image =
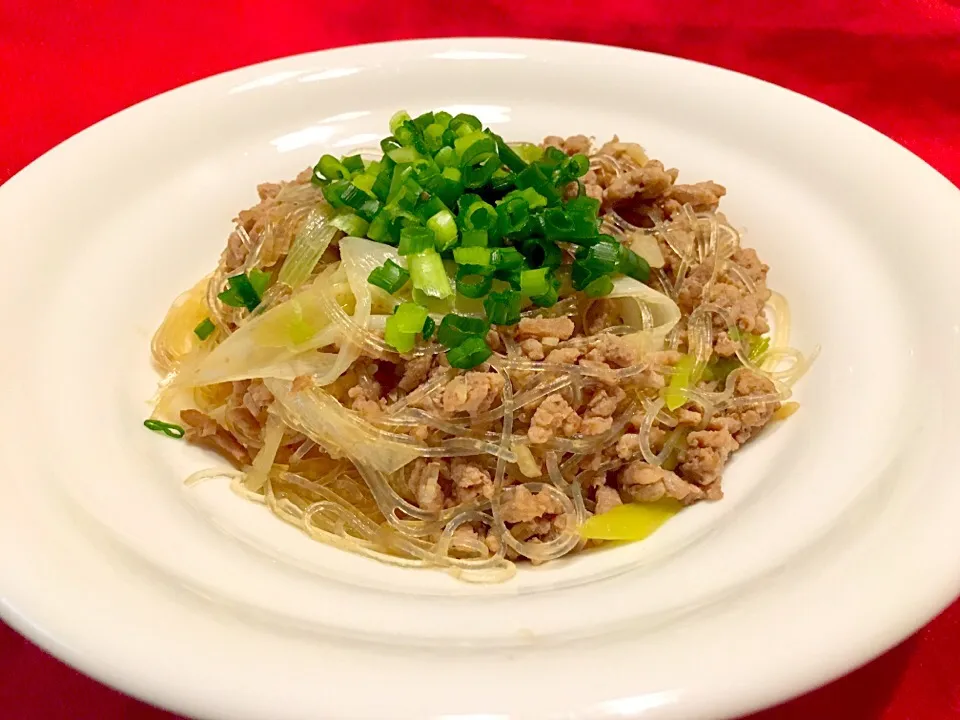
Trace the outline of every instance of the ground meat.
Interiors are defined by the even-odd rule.
[[[239,268],[244,264],[248,253],[248,250],[239,233],[234,230],[228,238],[227,245],[221,257],[221,261],[224,265],[226,271],[230,273]]]
[[[581,357],[581,352],[578,348],[572,347],[564,347],[551,350],[544,360],[548,363],[567,364],[574,364]]]
[[[739,421],[723,416],[711,419],[704,430],[694,431],[687,436],[687,445],[683,452],[677,469],[680,475],[685,479],[703,486],[709,485],[718,480],[729,457],[740,445],[732,434],[739,430]]]
[[[747,442],[769,423],[773,416],[780,406],[779,402],[772,403],[761,403],[737,407],[723,413],[724,416],[735,420],[739,427],[731,431],[735,440],[741,445]],[[775,394],[776,389],[772,381],[756,373],[746,370],[735,374],[734,397],[744,397]]]
[[[429,462],[419,457],[412,464],[408,484],[409,488],[419,507],[432,512],[438,512],[443,509],[445,497],[440,483],[441,463],[437,462]]]
[[[651,160],[642,167],[630,170],[617,176],[604,190],[604,207],[613,207],[621,203],[639,200],[647,200],[663,196],[676,180],[679,171],[672,169],[666,170],[662,163],[656,160]]]
[[[347,394],[350,399],[350,407],[364,416],[369,417],[373,417],[379,415],[382,410],[380,399],[379,386],[373,387],[366,385],[356,385],[348,390]]]
[[[242,402],[245,408],[249,410],[252,415],[262,422],[266,421],[266,411],[269,406],[273,402],[274,398],[271,392],[267,389],[262,380],[257,379],[250,382],[243,396]]]
[[[586,358],[594,362],[604,363],[610,366],[624,368],[635,364],[638,360],[638,354],[635,346],[621,336],[604,333],[591,340]]]
[[[283,186],[278,183],[266,182],[268,183],[262,183],[257,186],[257,192],[260,199],[262,201],[274,198],[279,193]]]
[[[563,512],[563,508],[551,493],[544,491],[533,494],[526,487],[522,485],[511,489],[505,494],[505,498],[501,507],[501,517],[505,523],[515,523],[528,522],[547,515],[555,515]]]
[[[236,467],[241,468],[250,464],[250,457],[244,446],[228,431],[207,415],[195,409],[186,409],[180,412],[180,418],[186,427],[185,437],[189,441],[204,445],[213,449],[231,461]]]
[[[620,459],[628,460],[640,454],[640,449],[639,434],[635,433],[624,433],[618,440],[616,448],[617,454]]]
[[[291,391],[295,393],[304,391],[312,387],[313,383],[311,376],[307,375],[301,375],[294,378],[291,384]]]
[[[613,415],[619,405],[626,397],[626,393],[619,387],[609,391],[604,389],[599,390],[588,402],[585,417],[601,417],[608,418]]]
[[[695,212],[715,211],[722,197],[726,194],[726,190],[723,186],[711,181],[688,185],[680,184],[671,186],[664,194],[668,200],[673,200],[681,205],[690,204]]]
[[[666,379],[663,372],[665,368],[673,367],[683,356],[677,351],[663,351],[648,354],[643,358],[647,366],[637,378],[636,382],[641,389],[659,390],[666,386]]]
[[[453,378],[444,388],[442,394],[442,405],[444,412],[451,414],[463,412],[473,415],[489,409],[500,396],[504,386],[504,379],[497,372],[470,371]]]
[[[558,433],[566,435],[573,435],[579,430],[580,420],[575,411],[560,394],[555,393],[546,397],[537,408],[531,420],[528,436],[531,444],[542,444],[547,442]]]
[[[611,428],[613,422],[611,417],[589,417],[581,421],[580,433],[585,436],[590,436],[599,435],[605,432]]]
[[[582,154],[589,155],[592,143],[590,139],[583,135],[575,135],[565,139],[558,136],[549,136],[544,139],[542,146],[545,149],[549,147],[555,147],[563,151],[570,156],[578,154]]]
[[[567,317],[546,318],[538,317],[536,318],[521,318],[517,330],[518,338],[526,336],[543,338],[550,337],[556,337],[562,340],[570,339],[575,329],[574,322]]]
[[[534,338],[530,338],[520,342],[520,347],[525,356],[532,360],[537,361],[543,360],[545,356],[542,342]]]
[[[398,385],[401,390],[408,393],[412,391],[424,382],[429,375],[433,361],[432,357],[428,355],[413,358],[406,362],[403,373]]]
[[[477,499],[481,497],[489,500],[493,495],[493,483],[489,472],[481,467],[461,458],[453,458],[450,467],[450,473],[455,489],[457,502],[464,502]]]
[[[638,461],[629,464],[617,474],[622,492],[635,502],[652,502],[667,497],[689,504],[704,498],[705,494],[703,490],[679,477],[676,473]]]
[[[617,490],[608,486],[604,485],[597,488],[596,493],[596,501],[595,514],[602,514],[617,506],[622,504],[622,500]]]
[[[232,391],[225,404],[224,419],[224,425],[243,445],[257,447],[261,445],[262,432],[266,419],[265,407],[259,407],[259,400],[263,399],[264,392],[272,402],[272,397],[259,380],[255,381],[245,380],[232,382]],[[248,404],[247,400],[250,389],[255,383],[260,386],[260,390],[254,390]]]

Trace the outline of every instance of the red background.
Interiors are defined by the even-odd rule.
[[[210,74],[284,55],[362,42],[445,35],[512,35],[600,42],[678,55],[742,71],[817,98],[872,125],[912,150],[956,183],[960,183],[960,0],[822,0],[796,4],[754,0],[603,0],[599,2],[541,1],[419,0],[391,3],[364,0],[275,2],[151,0],[0,0],[0,182],[73,133],[135,102]],[[948,720],[960,717],[960,602],[924,630],[872,664],[812,694],[756,716],[750,720]],[[0,623],[0,716],[7,720],[174,720],[171,716],[94,683],[47,656]]]

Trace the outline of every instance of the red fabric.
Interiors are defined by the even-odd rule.
[[[0,0],[0,182],[75,132],[137,101],[209,74],[284,55],[355,43],[438,35],[511,35],[602,42],[678,55],[742,71],[805,93],[863,120],[913,150],[957,184],[960,177],[960,0],[816,0],[805,3],[774,3],[763,0],[650,0],[608,0],[592,3],[567,0],[491,1],[409,0],[389,6],[373,0],[343,2],[212,0],[188,2],[180,0]],[[923,631],[867,667],[819,691],[749,720],[949,720],[960,716],[960,602]],[[0,716],[8,720],[157,720],[174,718],[92,682],[39,651],[0,624]]]

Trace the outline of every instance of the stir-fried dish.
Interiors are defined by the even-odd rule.
[[[714,182],[678,184],[678,171],[649,158],[639,145],[614,139],[598,148],[585,136],[548,137],[540,144],[506,142],[471,115],[428,112],[415,118],[399,111],[380,147],[339,158],[328,155],[290,182],[261,184],[258,204],[240,212],[215,270],[176,300],[153,340],[154,360],[166,374],[148,428],[217,450],[235,469],[199,472],[192,480],[228,475],[234,489],[320,541],[395,564],[444,568],[465,580],[492,581],[508,578],[520,560],[540,564],[611,540],[641,540],[685,505],[722,498],[721,475],[732,454],[772,422],[797,408],[788,398],[810,360],[788,346],[789,319],[786,301],[766,287],[767,268],[717,208],[726,190]]]

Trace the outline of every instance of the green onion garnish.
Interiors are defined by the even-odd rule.
[[[649,279],[650,273],[650,267],[648,263],[645,259],[629,248],[621,245],[619,268],[620,272],[641,282],[645,282]]]
[[[410,273],[392,260],[388,258],[383,265],[373,269],[368,277],[368,282],[378,287],[393,295],[404,286],[410,278]]]
[[[589,158],[581,154],[570,156],[555,147],[544,149],[528,143],[509,145],[472,115],[429,110],[414,118],[402,110],[390,118],[390,135],[379,143],[384,156],[370,163],[357,154],[339,159],[325,154],[316,165],[313,181],[336,212],[326,225],[332,233],[338,231],[395,246],[406,259],[406,269],[390,259],[370,273],[367,281],[391,294],[399,292],[409,280],[413,302],[403,302],[387,322],[386,341],[401,353],[411,350],[418,339],[436,337],[447,349],[453,367],[474,367],[492,352],[483,339],[490,325],[510,325],[518,323],[523,302],[549,308],[559,300],[561,284],[557,271],[567,261],[563,248],[569,243],[580,246],[569,268],[573,289],[597,298],[611,293],[615,276],[621,273],[645,283],[650,277],[650,266],[640,255],[599,232],[600,201],[586,195],[582,179],[589,170]],[[256,307],[270,278],[264,274],[260,289],[252,274],[231,278],[223,300],[238,307]],[[454,276],[458,295],[483,301],[486,319],[447,314],[438,325],[428,316],[428,309],[450,308]],[[575,182],[578,196],[567,200]]]
[[[408,226],[401,229],[398,251],[401,256],[418,254],[429,249],[434,249],[435,243],[434,233],[430,229],[420,226]]]
[[[441,252],[449,248],[456,242],[458,234],[456,220],[452,213],[445,207],[429,218],[426,224],[428,229],[432,231],[435,239],[436,249]]]
[[[485,336],[489,329],[488,323],[484,319],[458,315],[451,313],[444,316],[437,330],[437,339],[444,346],[450,348],[456,347],[470,337],[476,336],[481,337]]]
[[[456,277],[457,291],[466,298],[476,299],[484,296],[492,289],[493,277],[489,274],[490,266],[460,265]]]
[[[461,265],[468,265],[483,266],[490,265],[493,251],[486,247],[479,247],[472,246],[468,247],[461,247],[454,249],[453,253],[455,261]]]
[[[486,361],[491,356],[492,351],[482,337],[473,336],[466,339],[459,345],[447,351],[446,355],[448,363],[455,368],[467,370],[475,367]]]
[[[426,308],[415,303],[409,302],[404,302],[397,307],[392,317],[396,320],[398,330],[405,333],[414,334],[420,333],[428,314]]]
[[[433,248],[417,254],[408,256],[408,266],[413,286],[429,296],[442,299],[454,294],[440,256]]]
[[[346,235],[354,237],[365,237],[369,228],[369,222],[360,217],[354,213],[342,213],[333,218],[330,222],[333,226],[345,233]]]
[[[492,292],[483,300],[483,305],[490,323],[494,325],[512,325],[518,323],[520,319],[521,306],[522,300],[520,292],[513,290],[506,290],[501,292]]]
[[[589,297],[599,297],[607,295],[613,290],[613,284],[609,275],[601,275],[588,283],[582,291]]]
[[[168,423],[154,419],[148,419],[143,422],[145,427],[152,431],[161,433],[173,439],[182,439],[185,434],[185,429],[180,425]]]
[[[194,328],[195,335],[202,341],[207,339],[216,329],[216,327],[210,318],[206,318]]]
[[[258,269],[252,269],[248,275],[242,274],[234,276],[228,278],[228,289],[218,294],[218,298],[225,304],[232,307],[243,307],[252,312],[260,303],[262,295],[270,281],[270,274]]]
[[[423,327],[421,333],[422,337],[425,341],[429,340],[432,336],[436,328],[436,324],[432,317],[428,316],[424,322]]]
[[[528,297],[542,296],[549,291],[551,285],[549,276],[550,268],[543,267],[539,269],[527,270],[520,272],[520,278],[521,292]]]

